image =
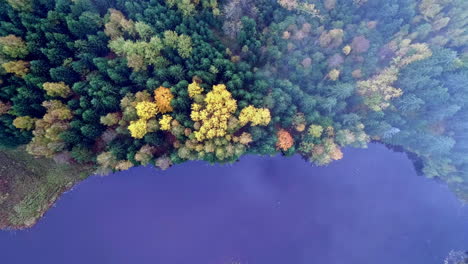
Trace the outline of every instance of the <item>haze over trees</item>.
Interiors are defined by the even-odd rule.
[[[134,166],[151,164],[163,169],[188,160],[204,160],[210,162],[233,162],[245,153],[291,155],[297,153],[315,164],[324,165],[343,158],[342,147],[364,147],[372,140],[412,153],[417,170],[427,176],[444,180],[462,198],[468,201],[468,70],[468,2],[463,0],[375,0],[371,1],[325,0],[257,0],[196,1],[162,0],[7,0],[0,3],[0,146],[11,148],[25,145],[29,153],[37,157],[68,157],[66,162],[91,166],[100,173],[129,169]]]

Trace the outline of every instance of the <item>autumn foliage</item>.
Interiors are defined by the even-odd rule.
[[[221,84],[213,86],[213,90],[206,94],[205,105],[201,106],[197,104],[193,104],[192,107],[191,117],[193,121],[200,121],[202,124],[199,130],[194,132],[196,139],[200,141],[217,137],[221,137],[225,136],[228,125],[228,120],[237,108],[236,100],[233,99],[231,93],[227,90],[225,85]]]
[[[162,168],[189,160],[203,160],[211,163],[236,161],[245,153],[268,155],[281,151],[286,155],[298,153],[315,164],[323,165],[342,158],[344,146],[364,147],[373,139],[418,155],[423,173],[444,179],[451,184],[464,182],[464,189],[468,194],[468,161],[465,154],[468,104],[468,43],[467,18],[468,2],[463,0],[348,0],[273,0],[156,0],[120,1],[103,0],[7,0],[0,3],[0,148],[27,145],[27,151],[36,156],[54,157],[58,160],[101,166],[100,172],[129,169],[133,165],[153,164]]]
[[[269,109],[265,108],[257,108],[251,105],[244,108],[243,108],[239,116],[239,120],[241,125],[245,125],[250,122],[252,126],[262,125],[263,126],[268,125],[271,119],[270,113]]]
[[[128,127],[132,137],[135,138],[140,139],[144,137],[146,135],[147,131],[147,121],[144,119],[140,119],[136,121],[131,121],[130,125]]]
[[[143,101],[138,103],[137,103],[136,107],[137,115],[142,119],[147,120],[153,117],[158,113],[157,106],[155,103],[147,101]]]
[[[28,53],[27,47],[25,42],[19,37],[9,34],[11,35],[3,36],[5,37],[0,37],[0,53],[1,55],[15,59],[18,58],[24,58]]]
[[[171,128],[171,124],[172,118],[170,115],[163,115],[159,122],[160,126],[160,129],[163,130],[169,130]]]
[[[13,121],[13,125],[17,128],[26,130],[30,130],[34,128],[35,119],[30,117],[31,116],[20,116],[22,117],[18,117]]]
[[[46,94],[53,97],[59,97],[66,98],[71,95],[71,91],[70,87],[63,82],[56,83],[48,82],[47,82],[43,84],[43,86],[44,90],[48,93]]]
[[[281,129],[277,131],[277,141],[276,145],[277,149],[284,151],[288,150],[290,148],[294,145],[294,140],[289,132],[283,129]]]
[[[2,66],[7,73],[11,73],[17,75],[15,76],[24,77],[29,71],[29,62],[21,60],[16,60],[18,61],[10,61],[2,64]]]
[[[171,107],[171,102],[174,97],[169,88],[163,87],[161,86],[155,90],[154,95],[155,101],[158,112],[163,114],[168,112],[172,112],[173,110],[172,105]]]
[[[195,81],[193,81],[190,85],[189,83],[188,90],[189,96],[192,98],[197,95],[199,95],[203,92],[203,88]]]
[[[32,140],[27,146],[27,151],[34,156],[40,156],[51,157],[65,148],[65,143],[60,136],[61,133],[69,129],[69,122],[73,117],[73,115],[69,108],[60,101],[56,100],[46,101],[42,105],[47,109],[47,113],[42,118],[35,121],[35,127],[33,133],[34,136]],[[28,123],[32,120],[28,118],[23,120],[17,120],[17,124],[21,126],[33,126]]]

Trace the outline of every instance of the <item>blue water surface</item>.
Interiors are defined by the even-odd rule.
[[[315,167],[296,156],[291,158],[247,156],[234,165],[212,166],[202,162],[189,162],[164,171],[143,167],[105,177],[91,177],[64,195],[36,226],[26,231],[0,231],[0,263],[5,264],[192,264],[316,264],[441,264],[450,250],[468,250],[468,211],[444,185],[417,175],[410,162],[403,153],[395,153],[380,145],[372,145],[367,149],[346,149],[344,159],[325,167]]]

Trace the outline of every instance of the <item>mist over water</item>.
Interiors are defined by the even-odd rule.
[[[351,149],[345,150],[345,158],[326,167],[314,167],[297,156],[291,158],[246,156],[237,164],[210,166],[203,162],[190,162],[163,172],[150,168],[137,168],[107,177],[91,177],[64,196],[35,227],[30,230],[0,233],[1,263],[113,263],[196,263],[219,264],[231,263],[268,264],[334,263],[361,264],[365,263],[394,264],[441,264],[450,250],[466,250],[468,243],[468,208],[464,207],[444,185],[418,176],[404,154],[391,152],[381,145],[370,145],[368,150]]]

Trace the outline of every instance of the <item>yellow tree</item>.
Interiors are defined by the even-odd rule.
[[[239,137],[238,139],[239,143],[244,144],[242,145],[247,145],[253,141],[251,134],[247,133],[248,132],[243,132]]]
[[[417,43],[411,44],[411,39],[403,39],[397,44],[393,43],[393,46],[399,45],[393,49],[396,51],[397,57],[393,60],[391,65],[373,77],[367,80],[357,82],[357,93],[364,97],[364,104],[375,111],[380,111],[390,106],[390,100],[400,96],[404,93],[402,90],[392,86],[393,84],[398,78],[399,71],[404,67],[412,63],[432,56],[432,52],[426,43]]]
[[[29,142],[26,148],[29,154],[36,156],[40,156],[51,157],[58,152],[63,151],[66,146],[59,134],[69,129],[69,121],[74,117],[70,109],[60,101],[56,100],[52,100],[43,102],[42,106],[46,108],[47,111],[43,118],[35,121],[33,134],[34,136],[30,143]],[[17,126],[25,125],[21,123],[28,120],[17,120]]]
[[[142,102],[137,103],[136,107],[137,115],[142,119],[147,120],[157,115],[157,105],[154,103],[146,101],[142,101]]]
[[[47,93],[47,95],[54,97],[59,97],[66,98],[70,96],[72,91],[71,91],[70,87],[63,82],[55,83],[51,82],[47,82],[43,84],[43,88]]]
[[[195,81],[193,81],[190,85],[189,83],[188,89],[189,97],[193,98],[194,96],[199,95],[203,92],[203,88]]]
[[[340,75],[340,71],[336,69],[332,69],[328,74],[328,76],[330,80],[335,81],[338,79]]]
[[[160,128],[162,130],[166,131],[171,129],[171,122],[173,118],[169,115],[165,114],[167,115],[163,115],[163,116],[159,122]]]
[[[29,62],[27,62],[22,60],[18,60],[16,61],[10,61],[2,64],[2,66],[5,70],[8,73],[12,73],[20,77],[24,77],[29,71]]]
[[[389,101],[393,98],[398,97],[402,95],[402,90],[394,87],[392,85],[398,78],[398,73],[399,71],[397,67],[393,66],[387,68],[380,73],[368,80],[362,81],[357,82],[357,92],[364,97],[364,103],[370,108],[375,111],[380,111],[386,108],[390,105]]]
[[[228,125],[228,121],[237,108],[236,100],[233,99],[231,93],[227,90],[225,85],[222,84],[213,86],[213,89],[205,96],[205,105],[203,106],[193,103],[191,116],[192,120],[202,122],[199,130],[194,132],[195,138],[199,141],[203,141],[207,139],[211,139],[217,137],[221,137],[225,136]]]
[[[13,120],[13,124],[16,128],[21,129],[27,130],[31,130],[34,128],[35,120],[37,120],[29,116],[20,116],[22,117],[18,117]]]
[[[129,169],[133,167],[134,166],[132,162],[127,160],[121,160],[123,161],[118,161],[114,168],[115,170],[120,171],[124,171]]]
[[[312,125],[309,127],[308,134],[315,138],[320,138],[322,136],[323,130],[324,130],[322,126],[318,125]]]
[[[239,120],[241,125],[243,126],[250,122],[252,126],[262,125],[263,126],[268,125],[271,120],[270,112],[269,109],[265,108],[255,108],[255,107],[251,105],[242,109],[242,110],[239,116]]]
[[[345,45],[347,46],[343,47],[342,51],[345,55],[349,55],[352,49],[350,45]]]
[[[101,124],[108,126],[113,126],[118,124],[121,118],[121,114],[119,113],[108,113],[107,115],[103,116],[101,116],[100,121]]]
[[[24,58],[28,53],[27,47],[25,42],[19,37],[10,34],[10,35],[2,37],[0,37],[0,54],[1,54],[8,57],[16,59],[17,58]]]
[[[140,119],[136,121],[131,121],[130,126],[129,124],[128,129],[130,132],[132,137],[135,138],[140,139],[144,137],[146,135],[147,131],[147,121],[143,119]]]
[[[411,40],[407,39],[402,39],[399,44],[399,48],[397,51],[398,56],[393,60],[392,65],[382,71],[368,80],[357,82],[357,92],[364,97],[364,103],[370,108],[375,111],[379,111],[388,107],[391,99],[403,95],[403,90],[393,87],[392,84],[397,80],[400,69],[414,62],[430,57],[433,53],[426,44],[416,43],[411,45]]]
[[[432,56],[432,52],[427,44],[423,43],[416,43],[414,44],[408,45],[407,47],[400,49],[399,53],[402,53],[401,58],[397,58],[395,61],[400,68],[408,65],[412,63],[429,57]],[[409,53],[411,55],[406,55]]]
[[[160,87],[156,89],[154,93],[154,97],[156,102],[157,111],[163,114],[168,112],[172,112],[173,110],[172,105],[171,107],[171,102],[174,97],[170,89],[162,86],[160,86]]]

